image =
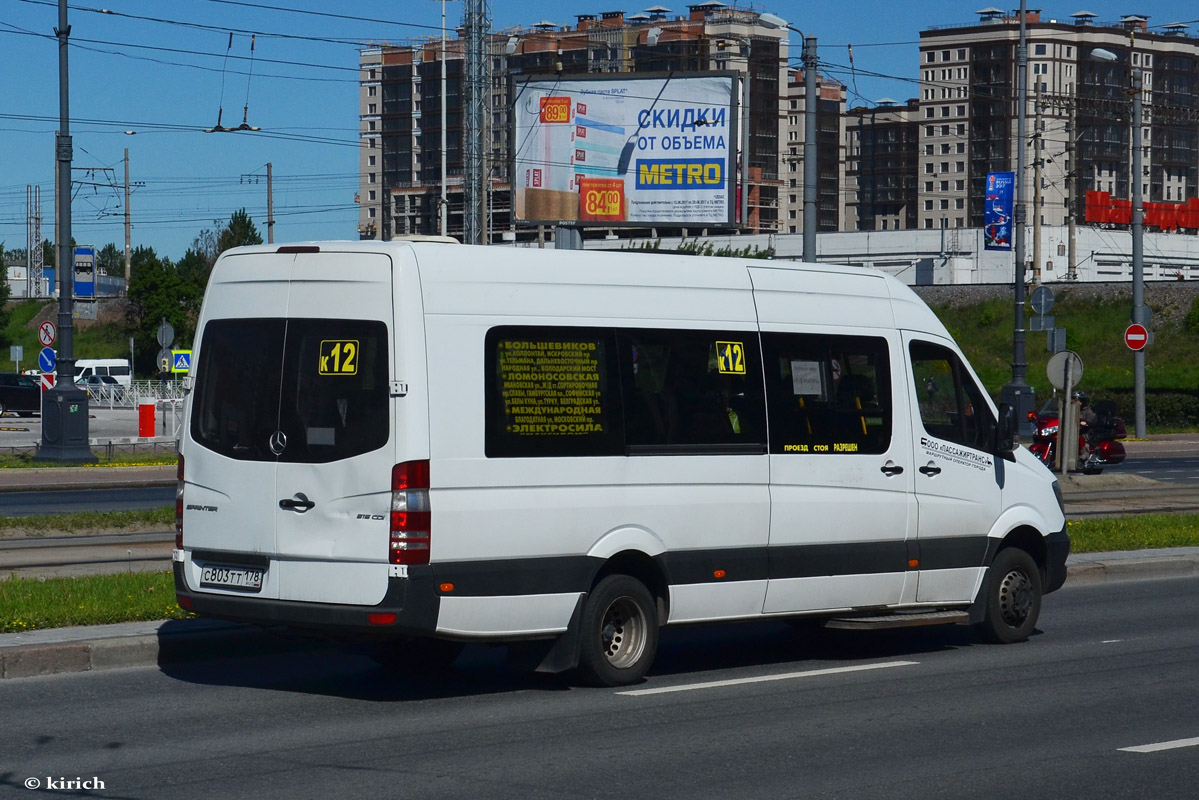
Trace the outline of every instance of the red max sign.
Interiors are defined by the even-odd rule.
[[[1190,198],[1184,203],[1166,203],[1144,202],[1143,224],[1162,230],[1189,229],[1199,229],[1199,198]],[[1087,191],[1085,201],[1085,221],[1090,223],[1130,225],[1132,221],[1132,204],[1130,200],[1113,199],[1108,192]]]
[[[567,96],[552,96],[539,98],[539,121],[544,124],[569,123],[571,118],[571,98]]]

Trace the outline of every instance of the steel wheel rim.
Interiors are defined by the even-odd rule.
[[[604,612],[600,633],[601,637],[601,648],[608,663],[615,668],[629,668],[638,661],[645,648],[647,628],[647,622],[641,608],[630,597],[620,597],[613,601]]]
[[[1008,572],[1001,583],[999,593],[999,602],[1002,619],[1007,624],[1014,628],[1018,628],[1027,621],[1031,613],[1034,602],[1033,584],[1030,578],[1023,570],[1013,569]]]

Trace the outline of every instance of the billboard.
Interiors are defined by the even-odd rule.
[[[89,298],[96,296],[95,285],[95,277],[96,247],[92,245],[77,245],[74,249],[74,297]]]
[[[1014,197],[1014,172],[999,172],[987,174],[984,210],[984,249],[989,250],[1012,251]]]
[[[609,75],[527,78],[514,84],[513,181],[514,215],[517,221],[542,223],[573,222],[606,226],[643,225],[733,224],[735,209],[734,199],[737,132],[734,110],[735,73],[718,72],[683,76],[651,76]]]

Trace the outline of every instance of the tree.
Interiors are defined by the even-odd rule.
[[[156,356],[158,352],[157,330],[164,318],[176,329],[176,346],[191,341],[194,324],[183,299],[187,294],[176,268],[168,259],[158,257],[153,248],[138,246],[131,254],[131,278],[129,288],[126,327],[135,340],[135,371],[143,373],[157,372]]]
[[[8,306],[11,291],[7,279],[7,268],[4,245],[0,241],[0,346],[6,346],[12,343],[7,330],[10,318],[11,312]]]
[[[96,257],[97,274],[120,277],[124,276],[124,256],[123,249],[118,250],[114,243],[109,243],[99,250]]]
[[[246,210],[243,208],[233,213],[228,225],[218,238],[218,254],[235,246],[256,245],[262,244],[263,240]]]

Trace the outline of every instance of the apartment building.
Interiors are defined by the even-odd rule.
[[[1151,28],[1146,16],[1128,15],[1115,22],[1100,21],[1090,12],[1080,11],[1058,20],[1033,9],[1025,17],[1028,64],[1026,180],[1030,224],[1063,225],[1073,211],[1081,221],[1085,191],[1108,191],[1113,198],[1129,199],[1132,146],[1143,147],[1143,174],[1130,187],[1149,202],[1175,202],[1199,193],[1199,40],[1181,23]],[[982,223],[986,173],[1015,169],[1017,158],[1016,54],[1019,32],[1019,15],[989,8],[979,11],[977,23],[933,27],[920,32],[920,70],[917,228],[979,227]],[[1139,142],[1134,143],[1130,99],[1135,71],[1141,74],[1145,121]],[[1076,173],[1077,185],[1066,179]]]
[[[795,233],[802,231],[803,75],[788,68],[791,52],[788,32],[763,24],[759,10],[711,1],[688,6],[684,15],[658,5],[628,15],[623,11],[576,14],[573,25],[544,20],[529,25],[495,32],[489,37],[490,109],[485,162],[489,240],[536,237],[537,230],[514,225],[511,213],[510,168],[510,106],[514,82],[525,76],[623,72],[638,73],[733,71],[743,80],[748,99],[743,136],[748,182],[742,195],[744,228],[750,232]],[[440,140],[443,125],[446,133],[446,189],[450,235],[463,234],[463,171],[464,45],[455,37],[446,44],[446,117],[441,116],[441,41],[435,38],[413,43],[371,47],[360,52],[360,141],[359,234],[363,239],[438,232],[442,180]],[[821,230],[839,230],[844,220],[844,87],[823,75],[819,82],[820,189],[819,216]],[[679,235],[675,229],[655,229],[663,235]]]
[[[920,129],[920,103],[914,97],[902,105],[889,98],[883,98],[873,106],[852,108],[846,113],[844,129],[845,155],[845,215],[842,231],[878,231],[918,228],[918,203],[917,178]]]

